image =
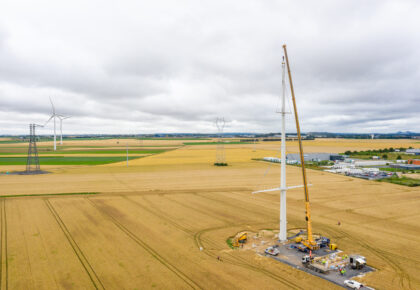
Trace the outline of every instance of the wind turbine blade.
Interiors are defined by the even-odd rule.
[[[43,126],[47,125],[49,122],[54,116],[53,114],[45,123]]]
[[[61,120],[67,119],[73,117],[71,116],[67,116],[56,114],[57,117]]]
[[[51,97],[49,97],[51,105],[52,105],[53,113],[55,116],[55,108],[53,103]]]
[[[272,188],[274,189],[270,189],[255,191],[251,193],[254,194],[265,192],[267,192],[278,191],[282,189],[280,188]]]
[[[283,189],[280,187],[277,188],[270,189],[255,191],[251,193],[254,194],[265,192],[279,191]],[[302,185],[299,185],[295,186],[290,186],[284,189],[289,189],[300,188],[304,186]],[[312,186],[312,184],[308,184],[308,186]]]
[[[286,188],[288,189],[301,188],[304,186],[302,185],[297,185],[295,186],[290,186]],[[312,186],[312,184],[308,184],[308,186]]]

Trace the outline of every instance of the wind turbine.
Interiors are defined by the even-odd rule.
[[[63,143],[62,125],[63,120],[66,119],[70,118],[72,116],[67,116],[57,115],[58,119],[59,117],[60,123],[60,145],[64,144]]]
[[[54,119],[54,151],[56,151],[56,118],[60,116],[61,115],[56,114],[55,108],[53,103],[51,97],[49,97],[52,108],[52,114],[50,118],[47,121],[44,126],[48,124],[48,122],[52,119]]]
[[[298,188],[303,187],[303,185],[291,186],[287,187],[286,184],[286,134],[285,130],[286,124],[286,114],[290,113],[286,111],[286,104],[285,100],[286,96],[285,69],[285,65],[284,58],[283,56],[282,69],[282,107],[280,112],[282,116],[281,137],[281,166],[280,187],[271,189],[261,190],[253,192],[253,194],[265,192],[280,191],[280,212],[279,235],[279,239],[281,243],[287,241],[287,229],[286,206],[286,193],[288,189]]]

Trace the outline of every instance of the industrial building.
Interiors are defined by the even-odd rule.
[[[416,155],[420,155],[420,149],[407,149],[406,152],[406,154]]]
[[[390,163],[390,161],[382,160],[355,160],[353,163],[354,165],[359,167],[370,166],[384,166]]]
[[[264,157],[263,160],[266,161],[276,163],[281,163],[281,159],[276,157]],[[286,160],[286,164],[292,164],[290,165],[297,164],[297,161],[295,160]]]
[[[335,164],[328,169],[324,171],[329,172],[343,174],[347,176],[351,176],[370,180],[374,180],[392,177],[395,174],[391,172],[382,172],[379,168],[375,168],[367,167],[368,168],[358,166],[354,163],[339,162]]]
[[[304,154],[304,160],[310,162],[331,161],[344,160],[344,156],[338,154],[330,153],[306,153],[308,154]],[[291,161],[297,161],[300,165],[300,158],[299,154],[287,154],[286,159],[288,162]]]
[[[420,163],[419,165],[415,164],[390,164],[390,167],[395,168],[403,169],[408,170],[420,170]]]

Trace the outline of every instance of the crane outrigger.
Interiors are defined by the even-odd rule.
[[[307,240],[302,240],[302,244],[311,250],[315,250],[319,248],[319,246],[313,237],[312,231],[311,216],[309,196],[308,186],[305,165],[303,149],[300,128],[297,109],[294,91],[291,73],[289,61],[287,52],[286,45],[283,45],[284,52],[288,74],[291,93],[292,97],[296,126],[298,138],[300,159],[301,163],[302,172],[303,180],[303,185],[305,197],[305,201],[306,217],[305,217],[307,225]]]

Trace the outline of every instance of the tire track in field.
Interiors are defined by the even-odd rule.
[[[408,283],[408,289],[412,289],[411,284],[411,279],[407,272],[392,258],[393,254],[373,247],[359,239],[354,241],[361,246],[384,260],[396,273],[399,279],[399,283],[402,288],[404,288],[404,280],[406,279]],[[330,226],[322,225],[327,228],[332,232],[336,232],[352,240],[353,240],[351,235],[347,233],[342,230],[336,229]]]
[[[216,214],[210,210],[206,208],[201,207],[199,211],[197,208],[183,203],[174,199],[172,199],[168,196],[170,195],[162,195],[162,198],[164,198],[183,207],[200,213],[201,214],[206,215],[220,221],[222,221],[228,224],[229,223],[231,223],[231,219],[224,217],[221,216]],[[193,194],[194,196],[198,196],[197,194]]]
[[[105,289],[102,283],[91,265],[74,239],[64,223],[58,214],[53,206],[48,199],[44,199],[44,203],[45,202],[53,217],[54,217],[65,236],[80,262],[87,273],[92,283],[96,289]]]
[[[231,258],[230,264],[241,266],[249,269],[254,271],[262,273],[287,286],[292,289],[303,289],[303,288],[292,282],[261,267],[257,267],[251,264],[246,260],[232,255],[227,253]],[[207,231],[216,230],[213,228],[205,229],[194,234],[193,235],[194,240],[198,248],[202,247],[204,252],[211,257],[215,257],[217,256],[205,250],[205,249],[201,243],[201,234]],[[130,185],[123,181],[118,179],[114,174],[112,174],[113,178],[120,183],[124,185],[128,188],[135,191],[136,189],[132,188]],[[176,223],[174,222],[163,215],[161,215],[167,222],[173,225]],[[229,221],[226,226],[222,226],[220,229],[228,227],[235,226],[234,224]],[[176,201],[169,199],[169,200],[180,204],[187,207],[186,205]],[[143,206],[141,207],[145,209],[154,214],[156,212],[151,211]],[[112,216],[107,215],[117,223],[119,223]],[[86,198],[96,207],[98,207],[88,198]],[[183,230],[181,225],[178,225],[177,228]],[[139,204],[134,201],[129,200],[136,204]],[[202,195],[197,194],[195,195],[203,197]],[[191,207],[191,209],[198,210],[195,208]],[[130,233],[135,237],[135,234]],[[241,263],[236,260],[241,260]],[[215,217],[219,219],[221,217]],[[98,210],[102,212],[99,208]],[[126,229],[128,232],[130,230]],[[215,200],[219,202],[221,201]],[[207,241],[211,243],[213,242]],[[201,211],[198,212],[202,213]],[[123,226],[122,231],[124,227]]]
[[[112,222],[123,232],[136,243],[149,253],[153,257],[182,280],[189,286],[194,289],[203,289],[194,281],[186,275],[178,268],[173,265],[168,261],[161,255],[147,244],[115,218],[110,214],[109,214],[104,211],[98,206],[89,198],[84,198],[98,210],[103,216],[108,218]]]
[[[246,226],[250,224],[235,224],[231,222],[225,225],[204,229],[197,232],[192,231],[181,225],[175,222],[164,214],[159,208],[153,206],[151,202],[147,201],[153,210],[145,206],[138,202],[133,200],[128,197],[121,196],[126,199],[150,213],[164,220],[175,227],[193,238],[196,245],[198,249],[202,250],[208,256],[216,259],[218,255],[217,255],[205,248],[202,242],[203,240],[212,245],[216,250],[219,246],[211,240],[202,238],[201,235],[207,232],[231,227]],[[292,289],[302,289],[301,287],[294,283],[284,278],[261,267],[257,267],[246,260],[240,257],[236,257],[228,253],[223,254],[229,258],[224,257],[224,261],[234,265],[243,267],[253,271],[261,273],[287,286]],[[263,223],[261,223],[251,224],[253,225],[259,225]]]
[[[160,209],[159,209],[155,206],[149,201],[144,198],[142,199],[146,202],[147,202],[150,207],[150,208],[149,208],[134,200],[126,196],[120,196],[124,199],[125,199],[146,211],[164,220],[176,228],[189,235],[193,235],[194,233],[193,231],[175,222],[169,218],[168,218],[162,213]],[[153,210],[149,209],[153,208]]]
[[[263,208],[260,212],[255,209],[249,209],[242,205],[241,206],[237,203],[233,205],[227,204],[226,203],[226,201],[221,200],[217,198],[213,198],[206,195],[202,193],[198,193],[197,196],[216,202],[220,204],[227,205],[232,207],[237,210],[243,212],[250,212],[257,216],[262,216],[262,218],[265,218],[272,219],[272,215],[269,214],[265,212],[264,212]],[[231,199],[233,203],[236,200],[233,200],[227,196],[227,198]]]
[[[0,279],[0,289],[8,289],[8,267],[7,246],[7,229],[6,208],[6,200],[2,198],[1,205],[1,239],[0,244],[1,242],[0,263],[1,272]]]
[[[230,264],[239,266],[265,275],[289,287],[289,289],[303,289],[302,287],[287,279],[264,268],[256,266],[251,263],[245,259],[241,257],[236,257],[229,253],[225,253],[223,254],[229,257],[229,258],[224,257],[223,260],[229,262]],[[205,248],[202,242],[204,240],[208,243],[214,245],[214,242],[208,239],[203,239],[201,237],[202,234],[212,231],[229,227],[246,226],[242,224],[240,225],[230,225],[204,229],[194,234],[194,238],[195,242],[200,249],[208,256],[216,259],[218,255],[217,255]]]

